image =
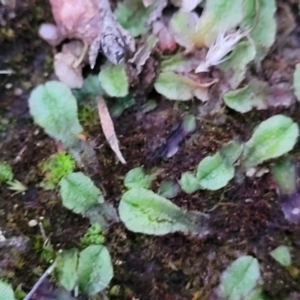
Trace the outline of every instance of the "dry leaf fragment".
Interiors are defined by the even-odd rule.
[[[74,64],[78,61],[78,59],[83,48],[82,42],[78,41],[72,41],[64,45],[61,52],[56,54],[54,58],[54,67],[55,73],[61,82],[67,85],[70,89],[77,88],[81,88],[83,84],[84,80],[82,76],[82,67]]]
[[[167,6],[168,2],[167,0],[156,0],[154,4],[153,2],[154,7],[153,11],[151,13],[148,18],[147,23],[148,26],[152,25],[151,24],[162,16],[163,9]]]
[[[156,45],[158,41],[158,40],[154,35],[150,35],[147,39],[145,43],[138,49],[132,59],[131,59],[128,61],[136,66],[137,74],[140,74],[144,66],[151,54],[152,50]]]
[[[169,27],[165,25],[162,21],[156,21],[153,25],[153,33],[158,37],[159,41],[158,40],[158,45],[161,51],[165,53],[171,53],[176,50],[177,46],[176,42],[173,36]]]
[[[220,32],[217,37],[216,41],[211,45],[207,53],[205,60],[200,63],[195,72],[198,73],[203,72],[207,72],[211,66],[215,66],[221,63],[226,60],[225,56],[234,49],[237,43],[248,34],[251,30],[239,30],[229,33]]]
[[[98,112],[103,132],[111,148],[115,153],[118,158],[121,162],[121,163],[126,164],[126,162],[119,148],[118,141],[114,128],[114,127],[110,114],[105,102],[102,96],[99,96],[98,101]]]
[[[134,40],[131,36],[117,21],[110,8],[109,0],[98,0],[100,9],[101,26],[98,34],[91,44],[89,52],[89,59],[91,68],[93,68],[95,64],[96,59],[100,48],[104,54],[112,63],[117,64],[122,62],[127,52],[135,52],[135,44]]]
[[[117,64],[123,59],[127,51],[134,51],[134,40],[129,34],[116,20],[111,10],[109,0],[91,0],[87,1],[77,0],[50,0],[53,16],[56,23],[56,30],[47,24],[46,28],[43,24],[39,32],[41,37],[47,41],[52,45],[57,45],[65,39],[78,39],[82,41],[86,47],[82,51],[89,47],[89,59],[91,67],[93,68],[100,49],[112,63]]]

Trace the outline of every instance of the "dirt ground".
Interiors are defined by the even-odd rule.
[[[300,227],[289,223],[285,220],[278,202],[276,186],[268,173],[254,179],[238,176],[223,189],[216,192],[203,191],[188,195],[182,192],[171,201],[183,208],[211,213],[212,234],[203,239],[177,233],[161,237],[148,236],[127,231],[122,224],[114,224],[108,233],[106,244],[111,253],[114,267],[114,277],[108,290],[109,299],[163,299],[167,300],[208,299],[210,293],[217,284],[221,273],[236,258],[247,253],[258,258],[262,269],[263,288],[269,299],[300,299],[300,257],[297,252],[300,248]],[[67,249],[77,245],[89,226],[89,221],[63,208],[57,190],[45,191],[37,186],[44,179],[38,165],[56,151],[55,142],[45,135],[41,129],[34,125],[28,111],[27,100],[33,87],[52,78],[52,49],[36,35],[39,24],[52,20],[47,1],[28,0],[17,2],[16,10],[12,13],[0,6],[0,17],[3,25],[0,29],[0,70],[12,69],[14,74],[0,75],[0,137],[1,161],[7,161],[12,167],[16,178],[29,188],[25,193],[14,195],[4,184],[0,188],[0,228],[6,237],[18,237],[20,241],[17,247],[0,249],[0,277],[8,278],[15,289],[20,284],[27,293],[48,265],[41,257],[41,239],[39,227],[28,227],[29,220],[42,218],[46,233],[55,249]],[[158,150],[186,112],[197,112],[197,103],[177,103],[168,101],[158,94],[152,93],[138,99],[136,104],[115,121],[115,127],[120,143],[122,152],[127,161],[126,166],[117,162],[102,133],[100,125],[95,125],[85,128],[88,136],[97,139],[97,151],[100,167],[98,175],[106,194],[105,199],[116,206],[119,202],[123,177],[131,168],[143,165],[148,169],[158,167],[164,169],[153,185],[154,190],[164,178],[179,179],[182,172],[194,169],[201,159],[219,149],[221,145],[235,138],[245,141],[249,139],[254,127],[267,118],[277,113],[284,113],[300,124],[300,108],[297,103],[287,109],[278,107],[262,111],[240,114],[225,108],[225,114],[199,115],[197,131],[184,139],[176,155],[169,159],[163,159]],[[276,87],[278,97],[288,97],[292,89],[292,81],[295,63],[300,63],[300,20],[297,5],[290,3],[290,11],[297,25],[287,36],[287,28],[279,28],[278,39],[264,62],[262,72],[256,76],[265,80]],[[276,264],[268,253],[281,244],[292,246],[293,268],[292,273]],[[142,118],[140,111],[146,96],[157,100],[159,106]],[[298,162],[300,147],[299,142],[292,152]],[[37,299],[49,299],[41,295]],[[284,83],[280,88],[276,83]],[[285,1],[279,1],[279,7]]]

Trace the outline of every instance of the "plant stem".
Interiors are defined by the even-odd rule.
[[[23,300],[30,300],[31,298],[38,288],[46,278],[46,277],[52,273],[56,266],[57,262],[56,259],[53,264],[49,267],[39,279],[36,283],[31,290]]]

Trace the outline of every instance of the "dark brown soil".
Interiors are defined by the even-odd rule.
[[[217,284],[221,273],[233,260],[242,255],[249,254],[258,257],[262,271],[264,292],[272,299],[284,299],[289,295],[300,300],[300,257],[298,253],[300,245],[300,227],[287,223],[279,205],[275,185],[269,173],[260,178],[250,179],[239,174],[226,188],[216,192],[201,191],[190,195],[181,193],[172,201],[184,209],[204,211],[211,214],[212,234],[203,239],[178,234],[156,237],[128,232],[122,224],[114,224],[108,232],[106,244],[111,253],[114,265],[114,277],[107,293],[111,299],[163,299],[167,300],[206,299]],[[27,101],[31,89],[52,76],[51,48],[38,38],[37,31],[38,25],[51,19],[47,1],[17,1],[16,16],[9,20],[9,12],[0,7],[0,17],[7,21],[1,29],[0,70],[13,69],[13,75],[0,75],[0,131],[1,161],[7,161],[12,167],[16,178],[29,188],[25,193],[15,195],[2,184],[0,188],[0,228],[6,237],[18,236],[24,238],[25,249],[3,250],[0,254],[0,277],[6,277],[15,288],[20,284],[27,293],[48,265],[41,257],[41,240],[39,228],[27,226],[30,220],[42,217],[46,233],[55,249],[67,249],[77,245],[81,236],[85,233],[89,225],[87,220],[63,208],[57,191],[45,191],[37,186],[43,178],[38,165],[56,151],[55,143],[33,124],[28,112]],[[142,117],[139,103],[125,112],[114,124],[127,165],[119,164],[106,142],[99,126],[92,126],[86,133],[100,143],[97,152],[100,166],[99,177],[105,192],[107,201],[117,206],[122,190],[123,177],[131,168],[143,165],[148,169],[158,167],[164,170],[153,185],[154,191],[164,178],[178,179],[184,171],[192,170],[205,156],[213,153],[228,141],[236,138],[245,141],[249,138],[254,127],[267,118],[277,113],[283,113],[292,117],[294,121],[300,123],[300,109],[298,104],[287,109],[277,108],[243,114],[239,114],[227,109],[221,116],[199,116],[197,132],[186,137],[175,156],[167,160],[161,159],[155,150],[163,145],[168,135],[187,112],[195,112],[198,104],[192,103],[175,104],[154,94],[159,107]],[[300,46],[300,27],[298,22],[296,27],[289,35],[284,43],[277,42],[263,64],[264,68],[258,77],[269,81],[272,85],[281,82],[287,83],[282,98],[292,89],[292,78],[295,64],[300,62],[300,55],[294,53]],[[268,252],[283,244],[292,247],[293,274],[273,261]],[[298,143],[292,153],[299,159],[300,147]],[[291,12],[299,20],[298,13],[293,3]],[[284,60],[284,70],[277,65]]]

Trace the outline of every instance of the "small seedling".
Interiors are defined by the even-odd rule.
[[[27,189],[27,187],[19,181],[18,180],[15,180],[7,182],[8,188],[9,189],[16,192],[14,194],[24,193]]]
[[[283,245],[279,246],[275,249],[270,252],[270,254],[277,262],[283,266],[287,267],[291,265],[291,256],[289,248],[286,246]]]
[[[97,224],[93,224],[87,231],[83,237],[81,238],[80,242],[83,247],[86,247],[90,245],[101,245],[104,243],[105,239],[102,232],[101,227]]]
[[[12,169],[10,165],[6,163],[0,163],[0,184],[3,182],[5,182],[10,190],[11,190],[16,192],[13,194],[17,194],[25,192],[27,189],[28,188],[19,181],[15,179],[13,179],[14,175],[13,174]]]
[[[55,188],[55,187],[63,176],[67,175],[73,171],[75,167],[75,163],[71,156],[69,155],[65,152],[60,152],[52,156],[42,164],[42,171],[46,174],[46,178],[44,180],[41,185],[46,189],[51,189]]]
[[[155,175],[147,175],[142,167],[138,167],[131,169],[125,176],[124,183],[125,187],[129,189],[141,187],[144,188],[149,189],[153,180],[155,179]]]
[[[7,182],[12,181],[14,176],[13,175],[12,169],[10,165],[6,163],[2,162],[0,164],[0,183],[5,182]]]
[[[57,269],[59,276],[59,281],[61,285],[69,291],[78,290],[89,295],[94,295],[106,288],[109,284],[113,276],[113,269],[109,252],[105,246],[101,245],[91,245],[80,252],[76,249],[67,250],[62,252],[58,259]]]

